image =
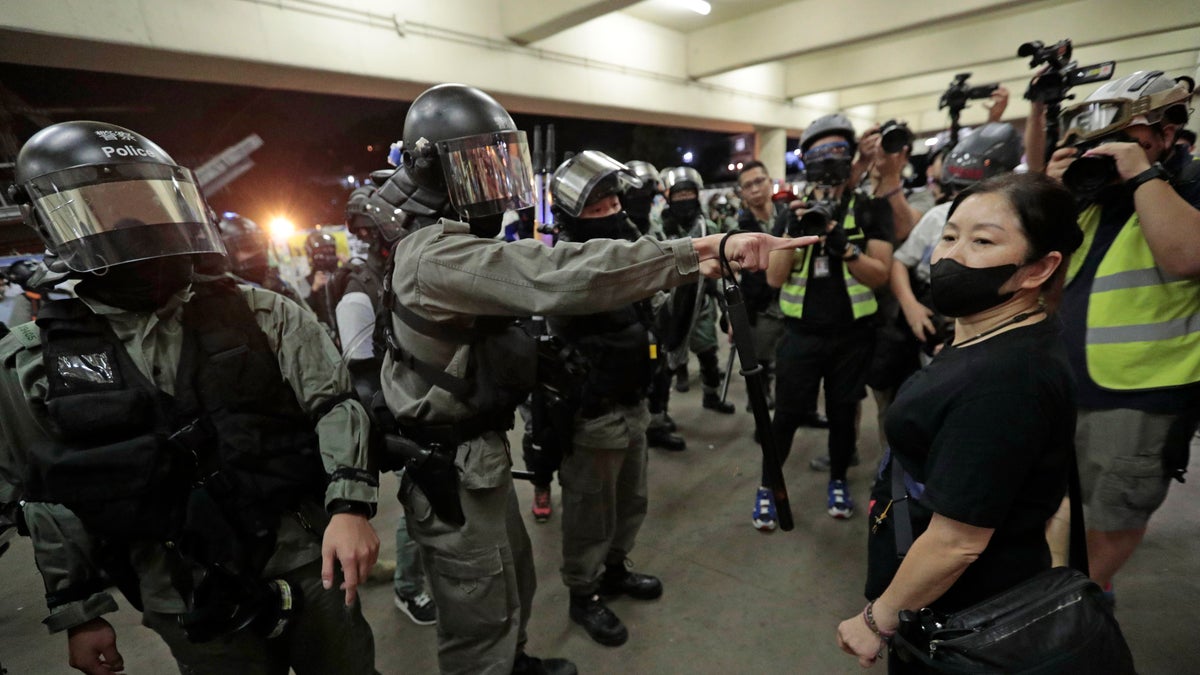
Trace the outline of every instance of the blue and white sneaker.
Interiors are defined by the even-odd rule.
[[[777,526],[777,513],[772,491],[765,487],[761,487],[757,490],[755,507],[752,515],[754,527],[763,532],[770,532],[775,530]]]
[[[846,481],[842,480],[831,480],[828,485],[828,513],[831,517],[839,519],[847,519],[852,516],[854,509],[854,504],[851,498]]]

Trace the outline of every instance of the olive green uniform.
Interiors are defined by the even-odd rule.
[[[321,539],[327,519],[321,504],[313,503],[281,518],[275,550],[262,576],[295,579],[307,595],[305,609],[288,634],[271,642],[269,650],[263,640],[242,635],[230,642],[217,641],[190,646],[176,625],[175,616],[186,611],[184,600],[172,585],[166,552],[160,543],[145,541],[130,543],[130,560],[138,578],[144,607],[144,623],[162,634],[180,663],[189,658],[196,667],[185,672],[275,673],[281,657],[299,673],[329,672],[320,665],[338,661],[340,673],[374,672],[373,638],[357,603],[348,612],[341,609],[344,593],[336,587],[327,592],[320,588]],[[248,286],[238,287],[278,359],[279,369],[304,410],[313,412],[351,389],[349,376],[335,347],[309,311],[277,294]],[[48,390],[38,328],[25,323],[0,342],[0,475],[18,479],[27,458],[23,449],[49,440],[29,410],[44,403]],[[106,319],[136,367],[164,393],[174,395],[174,380],[183,345],[182,305],[193,296],[190,288],[180,292],[157,312],[131,312],[84,299],[92,311]],[[86,587],[99,576],[94,543],[75,515],[61,505],[30,502],[25,508],[37,560],[48,594]],[[323,415],[315,424],[325,471],[330,474],[342,467],[366,469],[369,419],[358,401],[343,400]],[[118,609],[108,592],[99,591],[53,607],[45,623],[52,632],[62,631]],[[378,488],[358,481],[341,479],[328,484],[324,502],[341,499],[375,503]]]
[[[579,244],[563,242],[552,248],[532,239],[508,243],[474,237],[466,224],[445,219],[406,237],[395,247],[392,285],[397,303],[427,320],[459,328],[470,327],[477,316],[512,316],[578,314],[614,309],[650,295],[652,291],[696,280],[698,260],[689,240],[658,242],[647,236],[635,242],[599,240]],[[438,519],[420,490],[405,484],[401,494],[413,538],[421,545],[433,594],[438,606],[439,664],[441,672],[508,675],[525,636],[536,581],[530,547],[513,490],[509,447],[503,433],[489,432],[459,445],[455,459],[465,523],[461,528]],[[479,413],[443,389],[435,387],[388,354],[384,359],[383,390],[389,408],[403,426],[451,425],[475,418]],[[398,342],[415,357],[459,378],[467,377],[471,346],[445,342],[414,331],[393,314],[392,325]]]

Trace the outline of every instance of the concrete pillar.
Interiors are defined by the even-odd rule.
[[[786,172],[785,157],[787,149],[787,133],[785,128],[756,127],[755,158],[766,166],[768,174],[773,178],[783,178]]]

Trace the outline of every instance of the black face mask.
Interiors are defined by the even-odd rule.
[[[622,211],[612,215],[599,218],[563,218],[560,222],[570,241],[580,242],[595,239],[622,239],[631,240],[636,238],[637,233],[629,224],[626,214]]]
[[[630,194],[626,194],[621,197],[621,202],[624,209],[630,218],[638,222],[638,218],[644,220],[648,223],[653,201],[653,195]]]
[[[478,237],[488,239],[494,238],[498,236],[501,230],[503,221],[503,213],[502,213],[468,219],[468,223],[472,234]]]
[[[930,282],[934,309],[945,316],[954,317],[969,316],[994,307],[1012,298],[1016,293],[1000,293],[1000,289],[1016,272],[1021,267],[1015,263],[984,268],[967,267],[949,258],[943,258],[932,265]]]
[[[806,163],[805,174],[808,182],[819,185],[836,186],[843,184],[849,179],[852,166],[852,158],[832,158]]]
[[[87,274],[77,285],[76,290],[81,295],[93,298],[109,305],[132,311],[150,311],[162,307],[173,295],[181,290],[190,282],[193,268],[191,260],[185,256],[170,256],[111,266],[104,275]]]
[[[678,226],[685,229],[689,229],[696,218],[702,214],[700,203],[698,198],[694,199],[689,199],[672,201],[668,209],[671,219],[675,221]]]

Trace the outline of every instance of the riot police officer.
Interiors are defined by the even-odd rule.
[[[654,199],[660,195],[662,189],[658,171],[652,164],[638,159],[625,164],[641,182],[640,186],[629,185],[618,195],[621,207],[641,234],[652,236],[660,240],[665,239],[659,214],[654,212]],[[648,405],[651,417],[646,433],[647,445],[671,451],[683,451],[687,448],[685,438],[675,433],[676,427],[668,412],[672,371],[666,358],[660,358],[652,365],[654,372],[648,395]],[[670,330],[672,323],[670,303],[665,303],[658,307],[656,315],[656,331],[660,337]]]
[[[370,412],[375,412],[374,399],[380,388],[380,373],[383,357],[377,322],[382,305],[384,279],[393,245],[404,233],[394,226],[393,209],[382,209],[373,195],[377,187],[372,184],[355,189],[351,194],[345,208],[347,230],[366,248],[366,257],[340,268],[329,285],[338,342],[360,399]],[[418,625],[436,624],[436,605],[425,589],[425,573],[418,546],[408,533],[406,519],[402,511],[396,527],[396,567],[393,577],[393,601],[396,607]],[[390,171],[380,177],[384,185]]]
[[[227,254],[227,261],[220,265],[222,269],[226,268],[242,283],[253,285],[281,294],[298,303],[304,303],[299,292],[281,277],[277,268],[271,265],[269,253],[270,245],[268,234],[252,220],[234,212],[222,212],[217,221],[217,227]]]
[[[713,282],[701,281],[696,288],[680,287],[673,292],[671,309],[674,328],[665,338],[670,363],[676,370],[676,391],[687,391],[687,349],[696,354],[700,367],[703,392],[702,407],[724,414],[732,414],[736,410],[732,404],[722,400],[719,391],[722,376],[717,355],[717,304],[721,301]],[[662,213],[663,227],[668,237],[699,237],[728,230],[719,227],[702,212],[699,196],[704,184],[700,174],[692,167],[676,167],[663,172],[662,179],[667,190],[668,206]]]
[[[440,484],[416,474],[400,490],[413,535],[425,552],[431,588],[438,605],[439,664],[443,672],[507,674],[511,671],[575,672],[573,665],[562,661],[531,662],[522,652],[535,582],[529,541],[512,486],[506,431],[512,427],[515,407],[529,395],[537,369],[536,343],[510,317],[609,311],[665,288],[695,280],[700,269],[716,275],[716,237],[660,243],[649,238],[627,241],[562,242],[552,248],[534,240],[496,241],[504,212],[533,206],[534,192],[528,145],[504,108],[481,90],[451,83],[428,89],[411,104],[404,125],[401,192],[389,201],[414,218],[444,217],[434,224],[415,231],[396,245],[388,302],[391,313],[389,351],[384,360],[383,393],[400,431],[426,448],[424,468],[434,454],[451,465]],[[790,243],[764,235],[747,235],[730,240],[726,253],[740,265],[762,267],[770,249]]]
[[[367,468],[366,418],[333,346],[308,312],[272,292],[223,280],[192,281],[193,258],[224,253],[193,175],[149,139],[121,127],[97,122],[65,122],[39,131],[23,146],[16,161],[16,194],[27,220],[65,271],[79,280],[76,299],[46,303],[37,318],[0,342],[0,457],[17,468],[27,502],[25,512],[51,613],[46,622],[52,632],[69,631],[70,665],[89,674],[122,670],[113,629],[101,616],[118,608],[104,589],[112,581],[143,614],[143,622],[166,641],[183,672],[374,673],[373,638],[355,599],[357,583],[374,562],[379,542],[367,520],[374,512],[378,481]],[[335,561],[340,562],[345,579],[336,590]]]
[[[646,431],[650,419],[645,397],[659,357],[650,301],[644,300],[606,312],[550,318],[551,331],[580,353],[587,367],[574,417],[570,451],[563,457],[559,473],[563,489],[563,581],[570,591],[570,618],[583,627],[598,643],[615,647],[627,641],[628,630],[603,600],[602,596],[624,595],[647,600],[662,596],[660,579],[626,569],[627,557],[647,512]],[[560,241],[583,242],[607,239],[636,240],[640,234],[621,208],[618,193],[642,185],[629,169],[601,152],[587,150],[563,162],[553,174],[550,189],[560,230]]]

